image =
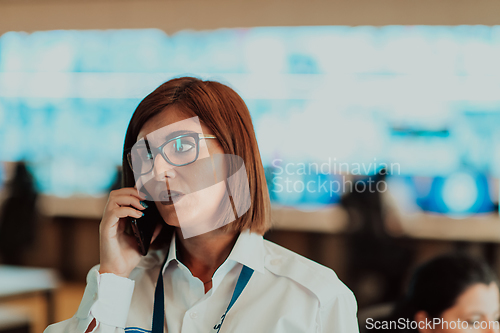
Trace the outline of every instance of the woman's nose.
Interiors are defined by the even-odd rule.
[[[165,160],[161,154],[157,154],[154,159],[153,174],[156,181],[164,181],[168,178],[174,178],[175,176],[175,169],[176,167],[172,165]]]

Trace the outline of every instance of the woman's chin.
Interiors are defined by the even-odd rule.
[[[160,214],[164,220],[166,224],[171,226],[178,227],[188,227],[196,225],[196,221],[200,219],[196,219],[197,213],[196,209],[174,205],[164,205],[158,201],[157,207]]]
[[[164,206],[160,203],[156,201],[157,208],[161,216],[167,225],[176,226],[178,227],[179,225],[178,219],[173,206]]]

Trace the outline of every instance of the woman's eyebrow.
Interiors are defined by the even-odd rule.
[[[473,316],[482,316],[486,315],[482,312],[478,311],[474,311],[466,313],[467,318],[468,317]]]
[[[166,141],[167,141],[180,135],[187,134],[189,134],[196,133],[196,132],[189,130],[179,130],[168,134],[168,135],[165,136]]]

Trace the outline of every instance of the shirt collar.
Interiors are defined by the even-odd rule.
[[[264,262],[265,256],[264,249],[263,236],[255,233],[250,232],[248,229],[241,232],[228,258],[228,259],[242,264],[252,269],[261,273],[264,273]]]
[[[261,273],[264,273],[264,262],[265,256],[264,249],[263,236],[252,232],[248,229],[241,232],[227,259],[225,260],[231,260],[246,266]],[[174,231],[163,270],[163,272],[172,260],[179,261],[177,257],[176,240],[176,234]]]
[[[176,232],[173,232],[173,235],[170,244],[167,254],[167,256],[165,264],[163,268],[163,272],[164,271],[171,261],[175,260],[175,261],[179,262],[179,259],[177,258],[176,239]]]

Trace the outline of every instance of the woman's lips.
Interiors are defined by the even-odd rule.
[[[183,198],[184,194],[180,192],[169,190],[164,190],[159,193],[159,201],[164,205],[171,205],[176,203]]]

